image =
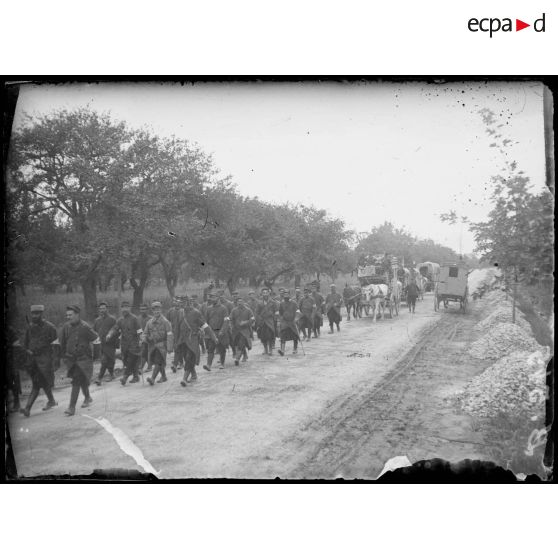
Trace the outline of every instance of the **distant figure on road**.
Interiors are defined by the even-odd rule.
[[[292,340],[294,345],[293,354],[297,354],[297,351],[299,339],[299,332],[296,323],[301,314],[296,303],[290,299],[290,294],[288,290],[284,290],[283,295],[284,299],[279,306],[280,326],[279,325],[280,335],[280,348],[278,352],[283,357],[285,353],[286,342]]]
[[[116,350],[118,343],[118,338],[114,337],[107,342],[107,335],[116,323],[116,319],[108,313],[108,308],[106,302],[100,302],[98,308],[99,315],[94,322],[93,328],[99,337],[100,341],[101,361],[101,365],[98,377],[95,384],[100,386],[106,370],[110,373],[108,381],[114,380],[114,371]]]
[[[341,307],[343,303],[342,296],[336,292],[336,286],[331,283],[330,288],[331,292],[327,296],[325,301],[326,307],[326,313],[328,317],[330,329],[329,334],[333,334],[334,332],[333,326],[336,325],[338,331],[340,331],[340,321],[342,320],[341,311]]]
[[[72,305],[67,307],[66,316],[67,321],[60,331],[59,340],[61,354],[68,371],[67,375],[72,379],[72,387],[69,406],[65,413],[68,417],[75,415],[75,408],[81,388],[84,396],[82,407],[88,407],[93,401],[90,395],[89,386],[93,372],[93,359],[100,357],[100,340],[96,332],[85,322],[80,317],[80,307]],[[90,345],[93,344],[93,351]]]
[[[408,284],[407,291],[407,303],[409,308],[409,312],[415,313],[415,305],[419,294],[419,290],[415,281],[413,280]]]
[[[148,345],[148,359],[153,368],[152,376],[146,379],[152,387],[158,375],[161,372],[161,377],[156,383],[166,382],[167,380],[165,369],[167,352],[171,352],[173,347],[173,335],[171,323],[162,315],[162,304],[158,301],[154,301],[152,304],[153,317],[147,323],[144,330],[144,338]]]
[[[54,373],[53,344],[57,339],[57,331],[53,324],[43,319],[44,305],[32,305],[30,309],[31,313],[31,322],[26,329],[24,339],[24,347],[29,357],[27,365],[27,370],[32,382],[32,389],[25,408],[19,411],[29,418],[32,406],[42,388],[49,400],[43,410],[45,411],[57,405],[52,392],[54,384]]]

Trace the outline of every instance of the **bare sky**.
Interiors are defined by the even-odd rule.
[[[232,174],[240,193],[268,201],[313,204],[344,220],[348,227],[362,233],[387,220],[419,237],[432,239],[458,250],[469,252],[475,248],[472,236],[466,229],[441,223],[437,216],[452,209],[474,220],[484,220],[489,210],[487,187],[491,176],[500,173],[505,159],[491,145],[478,111],[487,107],[502,117],[504,136],[518,143],[510,147],[508,157],[517,161],[538,190],[544,187],[544,146],[541,84],[527,82],[501,83],[472,82],[468,84],[440,85],[416,83],[324,84],[257,84],[239,83],[186,85],[150,84],[23,86],[18,102],[15,124],[19,123],[23,112],[47,113],[56,108],[88,105],[95,110],[106,111],[136,127],[148,126],[161,135],[173,134],[195,142],[212,155],[223,174]]]

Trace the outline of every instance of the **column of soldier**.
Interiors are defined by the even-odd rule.
[[[167,381],[166,368],[167,354],[174,351],[171,369],[174,374],[182,367],[184,371],[180,384],[184,387],[197,380],[196,366],[200,364],[201,354],[206,355],[205,371],[211,371],[217,355],[219,370],[224,370],[227,349],[231,349],[235,366],[247,361],[256,334],[263,346],[265,355],[272,357],[277,337],[281,343],[277,353],[284,357],[287,342],[293,341],[293,354],[297,353],[300,340],[307,341],[320,336],[324,312],[329,320],[330,334],[340,330],[342,296],[336,292],[335,284],[330,286],[331,292],[324,298],[315,284],[301,292],[297,287],[293,299],[288,289],[279,289],[278,295],[266,287],[261,289],[259,299],[252,290],[245,301],[235,290],[232,301],[225,298],[223,290],[216,290],[212,283],[204,292],[205,301],[200,305],[196,296],[175,296],[172,308],[163,316],[161,302],[151,302],[151,315],[146,305],[142,305],[138,317],[132,313],[130,302],[121,302],[121,317],[110,316],[106,302],[99,303],[98,314],[92,327],[80,318],[80,308],[73,305],[67,307],[65,323],[58,333],[55,326],[44,318],[44,305],[32,305],[30,309],[31,318],[21,344],[14,331],[10,330],[9,345],[12,351],[8,388],[13,394],[12,411],[18,411],[28,418],[34,403],[42,388],[48,399],[43,412],[58,405],[53,394],[54,374],[63,361],[72,385],[69,405],[65,412],[67,416],[75,415],[80,390],[84,397],[81,407],[87,408],[93,401],[88,388],[93,376],[93,361],[100,359],[100,369],[95,384],[113,380],[115,372],[116,350],[120,348],[124,369],[120,382],[124,387],[131,376],[130,383],[137,383],[144,370],[149,374],[146,380],[150,386]],[[18,372],[20,368],[26,369],[32,382],[32,388],[25,407],[20,407],[19,396],[21,389]]]

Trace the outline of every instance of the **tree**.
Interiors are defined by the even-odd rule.
[[[86,108],[71,111],[59,110],[50,115],[34,117],[27,116],[23,127],[13,133],[10,157],[10,171],[11,187],[19,190],[28,196],[31,214],[51,213],[63,239],[53,255],[52,263],[63,268],[77,278],[83,290],[86,316],[91,318],[96,310],[96,286],[98,269],[106,252],[119,242],[118,227],[118,208],[112,203],[129,179],[124,154],[131,135],[123,123],[114,123],[107,114],[99,114]]]

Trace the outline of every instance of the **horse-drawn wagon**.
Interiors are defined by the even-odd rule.
[[[381,310],[381,317],[384,317],[385,310],[388,309],[390,316],[398,315],[400,306],[401,296],[401,283],[397,280],[398,259],[384,254],[380,255],[366,256],[360,259],[357,274],[358,279],[361,286],[362,293],[360,304],[367,314],[372,310],[372,315],[375,321]]]
[[[430,262],[426,262],[419,264],[418,269],[419,272],[426,281],[424,290],[427,292],[434,291],[435,284],[438,279],[438,277],[440,270],[440,266],[438,263]]]
[[[467,278],[469,273],[464,263],[460,262],[443,263],[439,268],[439,274],[434,289],[434,310],[438,311],[441,302],[446,309],[449,302],[459,302],[461,308],[465,313],[468,301],[468,291]]]

